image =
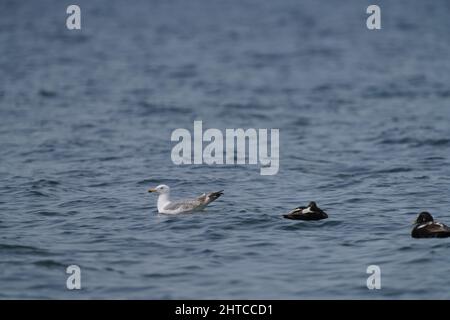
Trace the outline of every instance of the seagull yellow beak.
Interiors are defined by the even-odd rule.
[[[148,190],[149,193],[156,192],[156,189],[152,188]]]

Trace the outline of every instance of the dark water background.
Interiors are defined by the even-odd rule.
[[[411,223],[417,212],[427,209],[440,221],[450,223],[450,35],[450,1],[255,1],[190,0],[166,1],[76,1],[82,12],[82,31],[68,31],[65,26],[67,1],[0,1],[0,298],[364,298],[450,298],[450,239],[414,240],[410,237]],[[171,161],[171,132],[177,128],[193,129],[193,120],[202,120],[205,128],[280,128],[280,172],[274,176],[260,176],[258,166],[175,166]],[[226,193],[204,213],[169,217],[156,214],[156,197],[146,193],[147,188],[164,182],[172,187],[174,196],[186,197],[224,188]],[[279,215],[313,199],[331,215],[327,221],[307,223],[284,220]],[[82,291],[70,291],[65,288],[65,268],[72,263],[82,267]],[[367,5],[377,3],[382,8],[382,31],[368,31],[365,25]],[[382,290],[366,289],[366,267],[372,263],[382,267]]]

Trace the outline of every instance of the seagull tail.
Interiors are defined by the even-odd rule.
[[[208,196],[208,201],[209,199],[208,203],[212,202],[218,198],[223,195],[223,191],[225,190],[221,190],[221,191],[209,193]]]

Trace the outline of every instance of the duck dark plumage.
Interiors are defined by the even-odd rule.
[[[294,209],[287,214],[283,215],[283,217],[287,219],[298,220],[319,220],[328,218],[328,217],[327,213],[326,213],[317,206],[315,202],[310,202],[308,206],[306,207],[299,207]]]
[[[443,238],[450,237],[450,228],[442,223],[436,222],[434,220],[430,213],[426,212],[420,213],[415,222],[415,226],[412,231],[411,236],[414,238]]]

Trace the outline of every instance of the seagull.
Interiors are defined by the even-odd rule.
[[[328,218],[328,215],[322,210],[318,207],[314,201],[313,201],[309,203],[307,207],[299,207],[292,210],[287,214],[283,215],[283,217],[287,219],[298,220],[319,220]]]
[[[223,194],[223,190],[217,192],[213,192],[206,194],[205,193],[195,199],[182,200],[176,201],[170,201],[170,190],[169,186],[165,185],[158,185],[157,187],[149,189],[148,192],[154,193],[154,192],[159,194],[157,204],[158,212],[164,214],[172,214],[187,213],[204,209],[206,206],[218,198]]]
[[[414,223],[415,225],[410,235],[414,238],[443,238],[450,237],[450,228],[444,224],[437,222],[435,222],[431,214],[427,212],[421,212],[418,216]]]

